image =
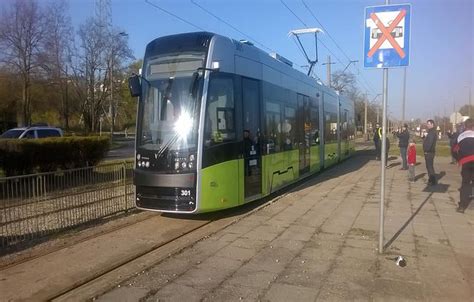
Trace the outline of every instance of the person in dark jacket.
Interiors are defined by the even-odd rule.
[[[404,124],[402,130],[403,131],[397,131],[396,134],[399,140],[399,144],[398,145],[400,150],[400,154],[402,159],[402,166],[401,170],[406,170],[408,169],[407,160],[407,151],[409,140],[408,124]]]
[[[386,137],[386,142],[385,159],[385,167],[388,167],[388,160],[389,156],[388,158],[390,147],[390,141],[388,137],[388,134]]]
[[[423,149],[424,153],[427,172],[429,177],[428,181],[428,185],[436,185],[437,181],[435,172],[434,167],[434,161],[437,138],[437,135],[434,124],[434,121],[430,119],[427,122],[427,126],[428,130],[423,142]]]
[[[468,207],[471,200],[471,196],[473,192],[474,174],[474,119],[467,119],[464,124],[465,126],[465,131],[461,133],[458,137],[457,144],[453,147],[456,158],[458,162],[462,167],[461,171],[462,181],[460,192],[460,201],[456,212],[464,213],[465,209]]]
[[[375,147],[376,153],[376,158],[377,160],[381,159],[381,146],[382,130],[378,123],[377,125],[376,123],[376,127],[375,127],[373,139]]]
[[[452,159],[451,164],[455,164],[456,162],[456,156],[454,152],[453,151],[453,146],[457,144],[457,140],[460,132],[457,126],[456,128],[456,130],[454,133],[448,132],[447,135],[449,139],[450,148],[451,152]]]

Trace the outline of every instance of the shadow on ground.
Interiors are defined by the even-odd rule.
[[[422,173],[418,175],[416,175],[414,181],[415,179],[415,182],[420,179],[424,177],[426,174],[427,173]]]
[[[360,169],[364,166],[370,161],[374,159],[374,152],[371,150],[360,150],[355,152],[353,156],[334,166],[322,170],[321,172],[309,177],[290,186],[288,191],[292,191],[297,187],[298,190],[300,190],[313,186],[317,184],[328,180],[334,178],[356,171]],[[280,190],[275,193],[281,192]]]
[[[392,244],[400,235],[410,223],[417,215],[423,207],[429,200],[433,194],[435,192],[431,192],[426,198],[420,205],[418,208],[401,227],[393,236],[390,240],[388,240],[384,246],[384,250],[388,249]]]
[[[271,200],[285,193],[310,187],[325,181],[360,169],[361,168],[374,158],[373,152],[370,150],[357,150],[354,155],[331,167],[324,169],[317,173],[281,189],[277,190],[268,196],[256,201],[251,202],[237,207],[209,213],[197,214],[185,214],[163,213],[162,216],[180,219],[203,220],[216,220],[239,215],[249,212]]]

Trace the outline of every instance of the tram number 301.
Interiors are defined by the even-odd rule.
[[[190,196],[191,194],[191,190],[181,190],[180,196]]]

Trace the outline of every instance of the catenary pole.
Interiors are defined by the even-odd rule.
[[[368,99],[366,93],[364,96],[365,101],[364,112],[364,135],[365,139],[369,140],[369,138],[367,130],[368,123],[367,122]]]

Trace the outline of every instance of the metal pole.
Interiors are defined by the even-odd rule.
[[[376,105],[377,109],[377,113],[376,122],[379,123],[380,121],[379,122],[380,109],[379,105]]]
[[[379,233],[379,253],[383,253],[384,233],[384,208],[385,186],[385,181],[386,157],[386,133],[387,113],[388,91],[388,68],[383,68],[383,99],[382,130],[382,142],[381,159],[382,157],[381,166],[381,198],[380,202]]]
[[[328,87],[331,87],[331,58],[332,57],[328,56],[327,69],[327,83]]]
[[[110,84],[111,90],[110,94],[111,102],[111,111],[110,109],[111,117],[111,144],[113,141],[114,123],[115,122],[114,117],[115,119],[115,111],[113,97],[113,62],[114,64],[113,55],[113,51],[112,53],[110,71]]]
[[[369,139],[368,140],[367,126],[367,111],[368,103],[368,99],[366,95],[364,95],[365,99],[365,103],[364,116],[364,136],[365,136],[368,141]]]
[[[471,117],[471,88],[469,85],[469,106],[468,113],[470,119]]]
[[[384,232],[384,208],[385,186],[385,173],[386,159],[385,155],[386,149],[386,131],[387,113],[388,91],[388,68],[383,68],[383,103],[382,129],[382,133],[381,168],[381,198],[380,202],[379,223],[379,244],[378,248],[379,254],[383,254]],[[385,0],[385,5],[389,5],[389,0]]]
[[[406,123],[405,122],[405,111],[406,93],[406,73],[407,69],[405,66],[404,71],[403,88],[403,93],[402,110],[402,124]]]
[[[457,119],[456,108],[455,101],[453,101],[453,112],[455,117],[454,118],[453,132],[456,131]]]

